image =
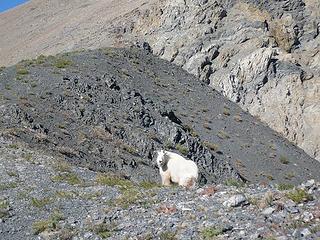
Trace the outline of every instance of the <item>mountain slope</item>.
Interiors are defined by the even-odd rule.
[[[320,163],[311,158],[302,151],[247,113],[242,111],[237,105],[227,100],[220,94],[180,68],[166,61],[158,59],[148,52],[133,48],[128,50],[122,49],[108,49],[70,53],[63,55],[44,57],[21,62],[17,65],[2,70],[0,77],[0,94],[1,98],[0,117],[2,135],[25,142],[35,147],[39,147],[63,156],[70,162],[96,170],[115,172],[135,181],[154,180],[158,173],[154,158],[154,150],[164,148],[179,152],[198,163],[201,174],[200,184],[223,182],[231,178],[242,178],[252,182],[267,181],[299,183],[310,178],[319,179]]]
[[[97,48],[108,46],[121,46],[134,44],[138,41],[147,41],[151,46],[153,53],[182,67],[219,91],[246,110],[258,117],[269,126],[303,149],[311,156],[320,159],[320,107],[319,84],[320,80],[319,51],[320,42],[319,31],[320,7],[317,0],[272,1],[215,1],[211,0],[199,1],[188,0],[184,1],[168,0],[157,1],[145,0],[98,1],[94,0],[88,1],[84,4],[80,1],[48,1],[32,0],[31,2],[13,10],[0,15],[0,65],[9,65],[26,58],[35,57],[40,54],[48,55],[72,50]]]

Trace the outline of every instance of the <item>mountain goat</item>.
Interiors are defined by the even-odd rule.
[[[194,187],[198,178],[198,168],[195,162],[186,159],[178,154],[167,151],[161,150],[157,152],[157,159],[156,159],[159,169],[162,180],[162,185],[168,186],[172,184],[170,182],[177,183],[181,186],[189,188]]]

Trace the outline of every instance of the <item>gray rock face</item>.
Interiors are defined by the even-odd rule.
[[[79,52],[24,61],[15,66],[3,69],[0,75],[0,122],[2,135],[38,147],[54,152],[74,164],[97,170],[117,173],[135,181],[152,180],[159,176],[154,157],[155,149],[170,149],[196,162],[200,170],[200,184],[224,182],[230,178],[243,179],[253,182],[267,181],[300,183],[308,179],[320,180],[320,163],[313,159],[237,106],[181,68],[154,56],[147,51],[134,48],[127,50],[110,48],[95,51]]]
[[[320,159],[320,97],[319,93],[320,71],[320,55],[318,51],[320,44],[319,30],[320,8],[320,2],[315,0],[273,1],[244,1],[240,2],[228,1],[199,1],[187,0],[183,1],[167,0],[159,3],[152,8],[144,11],[136,11],[129,17],[122,21],[113,23],[116,27],[134,19],[132,31],[122,37],[129,39],[133,36],[146,40],[151,46],[153,53],[180,66],[214,88],[252,114],[258,117],[269,126],[305,150],[310,156]]]

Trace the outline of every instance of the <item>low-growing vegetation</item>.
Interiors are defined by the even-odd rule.
[[[54,62],[54,66],[57,68],[65,68],[71,65],[72,65],[72,61],[64,58],[60,58],[58,59]]]
[[[217,135],[218,137],[222,139],[227,139],[231,137],[227,134],[229,133],[227,133],[223,130],[220,130]]]
[[[0,191],[2,191],[15,188],[19,185],[15,182],[9,182],[7,183],[0,183]]]
[[[178,144],[177,143],[176,148],[181,154],[186,155],[189,151],[190,150],[186,147],[180,144]]]
[[[65,182],[71,185],[76,185],[82,183],[82,180],[74,173],[68,172],[66,173],[61,173],[58,175],[51,178],[53,182]]]
[[[230,109],[229,108],[225,106],[223,109],[223,114],[226,116],[230,116]]]
[[[51,202],[50,198],[31,198],[31,204],[33,207],[42,208],[44,207]]]
[[[7,217],[9,214],[9,207],[10,209],[9,202],[5,199],[0,199],[0,219],[3,218]]]
[[[244,187],[245,185],[245,183],[239,180],[235,179],[228,179],[225,181],[225,185],[229,186],[233,186],[238,188],[240,187]]]
[[[215,237],[222,234],[222,229],[215,227],[208,227],[206,228],[205,228],[201,230],[201,234],[202,238],[206,240],[209,239],[214,239],[214,237]]]
[[[161,232],[159,235],[160,240],[175,240],[177,239],[176,234],[175,232],[171,231],[164,231],[166,232]]]
[[[59,223],[59,221],[64,220],[64,216],[58,211],[54,211],[52,215],[47,220],[43,220],[34,222],[32,226],[35,235],[42,233],[40,232],[49,231],[54,231],[60,228]]]
[[[134,187],[133,183],[130,181],[119,177],[114,175],[98,174],[96,178],[96,182],[101,185],[112,186],[110,187],[116,186],[123,190],[129,189]]]
[[[205,147],[209,148],[211,150],[216,152],[219,151],[219,145],[217,144],[206,141],[203,143]]]
[[[287,197],[296,203],[300,203],[313,200],[313,197],[303,189],[294,189],[286,194]]]
[[[16,71],[18,75],[25,75],[29,74],[29,72],[25,67],[19,66],[21,67],[17,67]]]
[[[281,191],[290,190],[294,188],[294,185],[293,184],[285,183],[281,183],[277,185],[277,189]]]
[[[283,164],[289,164],[289,161],[287,157],[283,155],[280,155],[280,162]]]

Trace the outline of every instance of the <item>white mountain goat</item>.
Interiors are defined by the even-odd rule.
[[[166,186],[171,185],[171,182],[177,183],[182,186],[189,188],[194,187],[198,178],[198,168],[195,162],[186,159],[178,154],[167,151],[161,150],[157,152],[157,162],[162,180],[162,184]]]

